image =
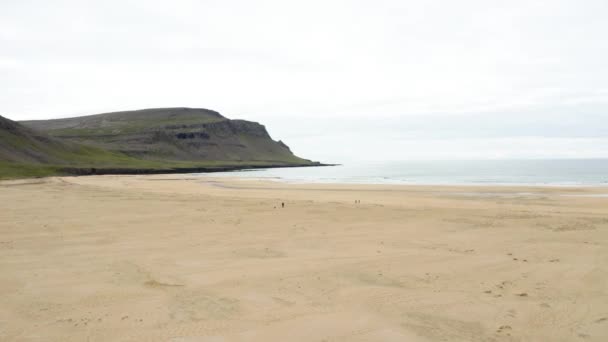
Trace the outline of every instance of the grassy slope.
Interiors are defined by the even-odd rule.
[[[44,177],[52,176],[56,175],[61,174],[61,169],[57,167],[53,166],[44,165],[38,164],[28,164],[12,162],[0,161],[0,180],[7,179],[29,178]]]
[[[178,162],[202,162],[215,161],[238,162],[258,162],[294,164],[306,164],[310,161],[297,157],[285,146],[273,140],[262,125],[241,120],[230,120],[213,111],[193,108],[159,108],[134,111],[109,113],[73,118],[39,121],[27,121],[22,123],[26,126],[44,131],[52,136],[109,150],[123,153],[139,159]],[[184,139],[177,136],[193,133],[196,137]]]
[[[239,134],[234,138],[255,150],[257,160],[241,160],[226,153],[224,160],[188,160],[144,159],[131,156],[120,151],[105,149],[103,140],[109,136],[120,139],[139,132],[160,127],[180,125],[186,126],[196,124],[217,122],[227,120],[214,112],[204,113],[187,111],[173,117],[167,116],[165,110],[153,110],[152,115],[146,111],[131,112],[129,120],[125,119],[124,113],[97,115],[81,118],[28,122],[29,127],[45,126],[53,128],[49,135],[0,117],[0,179],[49,176],[65,173],[66,168],[75,168],[163,170],[178,169],[236,167],[243,166],[258,166],[306,164],[311,162],[294,156],[289,150],[279,147],[273,140]],[[79,143],[80,139],[65,139],[71,132],[75,135],[103,143],[95,144]]]
[[[132,158],[120,153],[112,152],[89,146],[81,145],[52,138],[38,132],[23,127],[15,123],[0,117],[3,125],[0,129],[0,179],[26,177],[46,176],[61,173],[61,169],[68,167],[163,167],[158,163],[139,160]]]

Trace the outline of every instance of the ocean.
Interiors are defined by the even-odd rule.
[[[360,184],[409,184],[432,185],[568,185],[608,186],[608,159],[575,159],[535,160],[518,160],[434,161],[372,162],[360,162],[346,163],[340,166],[264,169],[204,174],[210,177],[230,177],[249,178],[297,183],[337,183]]]

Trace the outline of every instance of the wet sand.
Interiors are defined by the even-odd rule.
[[[300,185],[255,181],[174,175],[168,176],[98,176],[0,182],[0,341],[608,341],[608,207],[607,188],[392,186],[362,185]]]

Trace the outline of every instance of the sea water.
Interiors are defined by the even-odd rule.
[[[204,176],[249,178],[301,183],[336,183],[381,184],[468,185],[608,185],[608,159],[577,159],[543,160],[527,160],[425,161],[377,162],[354,162],[336,166],[261,169],[207,174]]]

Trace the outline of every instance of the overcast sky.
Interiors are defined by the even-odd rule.
[[[242,0],[238,1],[155,1],[149,0],[59,1],[0,0],[0,114],[15,120],[54,118],[140,108],[181,106],[211,108],[229,117],[263,122],[275,139],[283,139],[299,155],[317,160],[343,162],[361,159],[444,159],[608,157],[608,0],[467,0],[269,1]]]

